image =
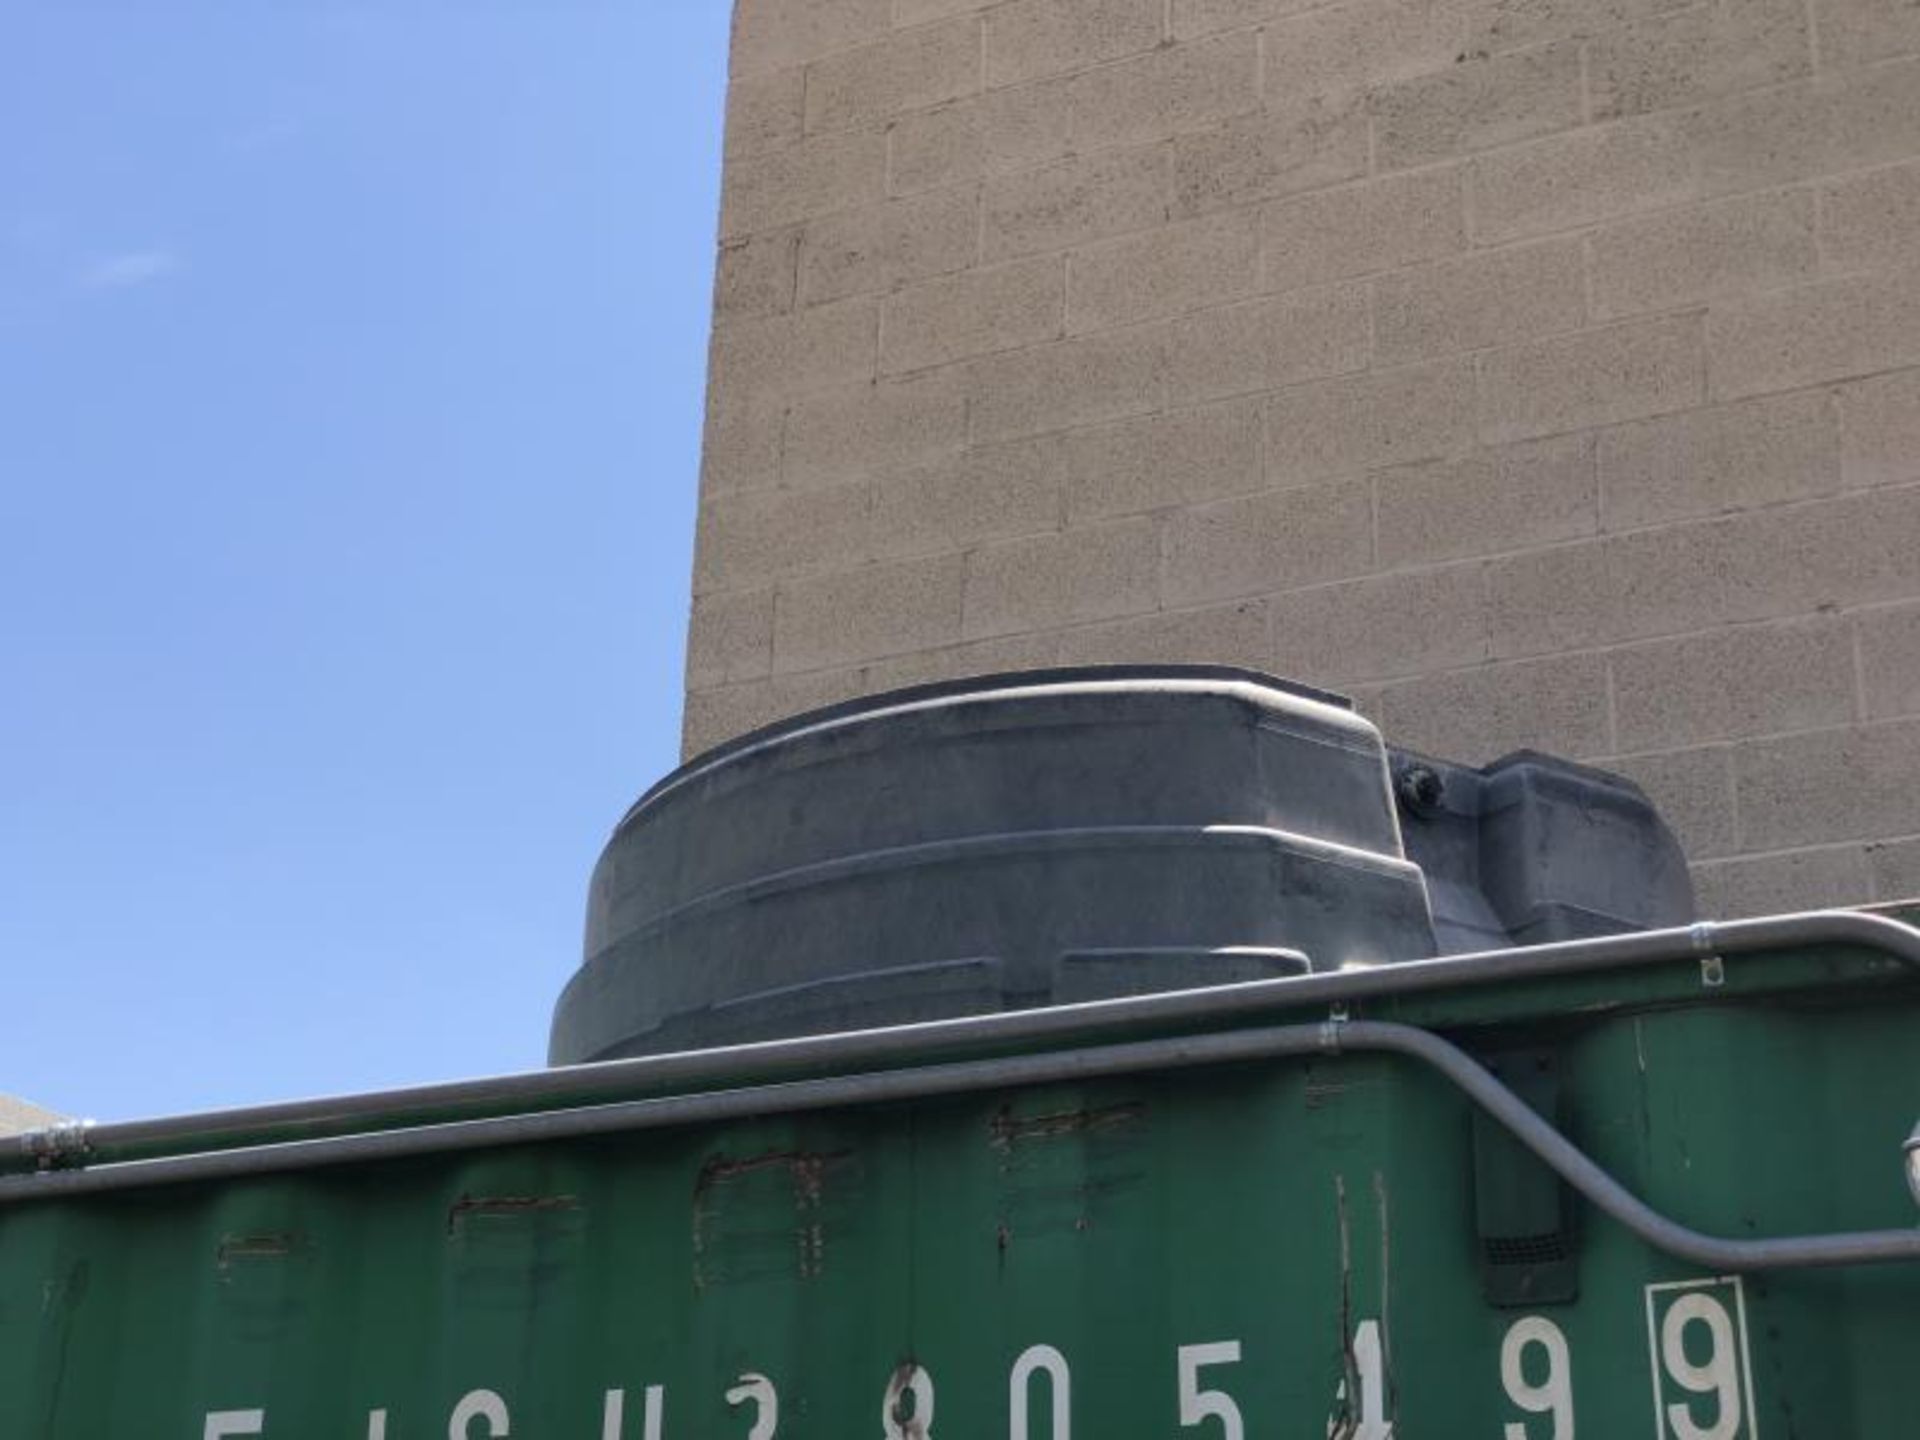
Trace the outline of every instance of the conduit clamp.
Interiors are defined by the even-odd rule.
[[[1350,1022],[1349,1010],[1345,1004],[1336,1004],[1330,1007],[1329,1017],[1320,1025],[1320,1048],[1329,1054],[1338,1055],[1342,1050],[1342,1032]]]

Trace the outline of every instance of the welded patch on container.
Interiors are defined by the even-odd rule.
[[[285,1259],[298,1251],[304,1243],[304,1237],[293,1231],[246,1232],[223,1235],[216,1249],[216,1268],[224,1279],[230,1277],[235,1266],[251,1262],[268,1262]]]
[[[854,1161],[851,1150],[816,1152],[795,1149],[739,1158],[723,1154],[712,1155],[701,1168],[692,1197],[693,1282],[697,1291],[711,1286],[818,1277],[825,1270],[830,1234],[848,1210]]]
[[[1360,1086],[1353,1079],[1336,1079],[1327,1077],[1326,1073],[1317,1067],[1309,1066],[1305,1072],[1303,1095],[1305,1107],[1309,1110],[1321,1109],[1338,1102]]]
[[[315,1270],[316,1246],[308,1235],[292,1229],[262,1229],[222,1233],[213,1250],[214,1272],[224,1320],[240,1335],[252,1340],[273,1342],[297,1332],[307,1322],[316,1285]]]
[[[1002,1107],[988,1124],[989,1146],[995,1155],[1000,1182],[1000,1206],[992,1238],[1002,1265],[1019,1242],[1052,1234],[1083,1234],[1100,1229],[1120,1197],[1144,1183],[1147,1173],[1148,1105],[1132,1100],[1102,1105],[1047,1109],[1021,1115],[1011,1105]]]
[[[455,1234],[461,1226],[476,1221],[520,1219],[580,1209],[577,1197],[569,1194],[546,1196],[471,1196],[462,1194],[448,1209],[447,1228],[449,1235]]]
[[[1138,1123],[1146,1117],[1146,1105],[1140,1102],[1129,1102],[1105,1107],[1062,1111],[1030,1116],[1016,1116],[1010,1106],[1003,1106],[989,1126],[994,1146],[1009,1151],[1017,1142],[1096,1134]]]
[[[537,1312],[549,1291],[562,1284],[586,1262],[588,1219],[585,1206],[572,1194],[462,1194],[447,1209],[445,1226],[452,1279],[459,1304],[481,1310]]]

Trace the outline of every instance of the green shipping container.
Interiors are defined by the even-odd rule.
[[[1902,1150],[1920,1110],[1920,933],[1892,918],[1843,913],[1674,931],[565,1070],[389,1096],[30,1138],[0,1184],[0,1432],[10,1440],[709,1440],[1068,1440],[1068,1436],[1214,1440],[1575,1440],[1828,1440],[1919,1435],[1920,1241]]]

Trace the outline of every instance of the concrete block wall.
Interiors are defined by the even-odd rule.
[[[684,738],[688,753],[807,706],[925,679],[1027,665],[1157,659],[1243,662],[1349,691],[1395,740],[1471,761],[1530,745],[1619,768],[1647,785],[1689,842],[1706,911],[1729,914],[1920,893],[1920,3],[1881,0],[738,0]]]

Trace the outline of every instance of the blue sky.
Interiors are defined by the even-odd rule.
[[[9,6],[0,22],[0,589],[0,977],[8,1011],[0,1090],[101,1119],[541,1065],[551,1002],[576,964],[586,877],[609,827],[641,787],[675,762],[716,206],[727,6],[722,0],[550,0],[112,4],[63,1]]]

